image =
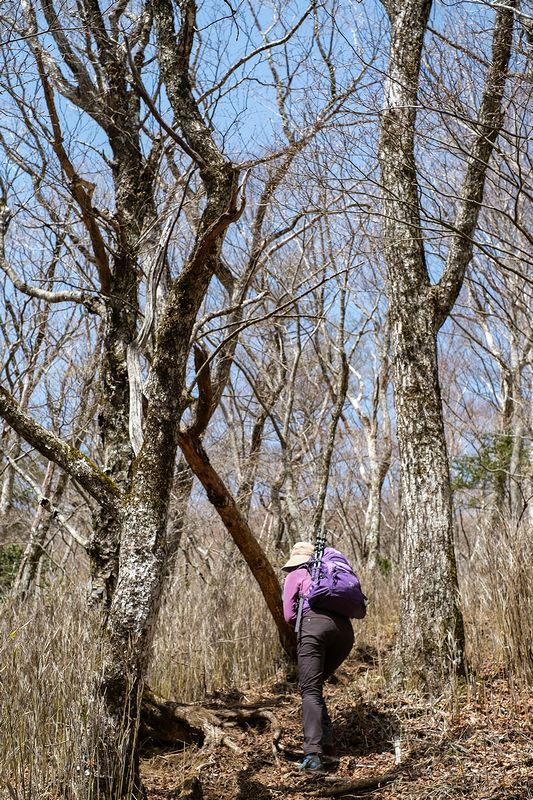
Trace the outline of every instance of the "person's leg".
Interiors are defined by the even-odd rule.
[[[323,673],[323,679],[324,681],[333,674],[340,665],[346,659],[352,648],[354,639],[353,630],[350,622],[343,619],[341,620],[335,620],[335,629],[330,628],[326,636],[325,647],[325,655]],[[322,722],[322,751],[330,755],[334,750],[334,745],[333,726],[324,699],[323,699]]]
[[[349,620],[340,617],[333,620],[334,626],[329,627],[324,639],[325,656],[324,660],[323,675],[325,680],[333,674],[348,656],[353,646],[354,640],[354,635],[352,626]]]
[[[298,661],[299,683],[302,700],[302,717],[304,740],[304,755],[312,753],[322,754],[322,718],[324,706],[322,693],[325,656],[325,633],[330,621],[311,612],[304,616],[298,644]]]
[[[331,754],[334,748],[333,729],[332,723],[324,700],[323,698],[322,713],[322,738],[321,742],[322,746],[322,752],[325,754]]]

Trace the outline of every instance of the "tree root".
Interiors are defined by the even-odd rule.
[[[244,725],[260,724],[266,722],[271,726],[273,733],[273,750],[277,753],[281,734],[281,727],[276,717],[271,711],[253,708],[225,709],[209,709],[199,705],[188,705],[169,701],[157,696],[149,689],[145,688],[143,695],[140,732],[143,740],[171,746],[195,744],[204,747],[223,745],[238,753],[243,752],[229,734],[229,729]]]
[[[326,785],[322,785],[319,791],[313,795],[321,798],[342,796],[351,793],[356,793],[365,792],[378,789],[397,780],[401,773],[401,770],[395,770],[383,774],[355,780],[352,779],[326,778]],[[328,781],[333,781],[332,785],[327,785]]]

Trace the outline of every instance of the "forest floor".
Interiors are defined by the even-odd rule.
[[[143,759],[142,773],[150,800],[171,800],[182,797],[196,800],[273,800],[282,797],[298,800],[317,798],[366,798],[370,800],[454,800],[461,797],[476,800],[527,800],[533,797],[533,698],[524,691],[512,690],[501,674],[487,672],[456,691],[453,700],[441,698],[430,702],[417,695],[396,694],[386,691],[370,650],[356,650],[324,691],[335,729],[337,753],[324,776],[301,776],[296,767],[297,756],[301,757],[300,703],[296,684],[282,681],[253,691],[237,692],[206,698],[205,706],[212,709],[255,707],[274,713],[282,730],[281,744],[293,751],[287,755],[274,755],[272,744],[272,728],[266,723],[258,727],[229,729],[228,734],[240,752],[224,746],[154,751]]]

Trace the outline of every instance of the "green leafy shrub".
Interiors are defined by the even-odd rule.
[[[513,443],[513,436],[506,434],[487,434],[482,437],[480,446],[477,452],[471,455],[466,455],[454,458],[452,462],[452,490],[480,488],[485,488],[500,476],[508,471],[512,453]]]
[[[0,597],[4,596],[9,590],[13,583],[18,571],[19,565],[23,555],[23,548],[17,544],[7,544],[0,547]]]

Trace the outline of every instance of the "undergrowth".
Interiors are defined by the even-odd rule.
[[[2,602],[0,624],[0,800],[85,800],[77,790],[80,775],[89,765],[99,717],[91,699],[94,680],[101,663],[99,615],[88,610],[84,588],[50,583],[40,593],[22,602],[7,598]],[[216,553],[183,555],[167,588],[155,637],[149,677],[150,686],[160,695],[181,701],[201,700],[208,694],[255,688],[282,674],[284,663],[275,628],[259,591],[241,558],[231,544],[224,544]],[[484,701],[484,678],[499,674],[513,692],[520,693],[530,680],[533,613],[528,543],[525,529],[518,535],[489,540],[461,570],[461,587],[466,626],[469,670],[466,680],[455,680],[449,691],[448,714],[454,716],[466,696]],[[400,610],[395,570],[386,576],[361,577],[370,602],[367,620],[355,623],[357,656],[373,665],[360,676],[365,692],[381,692],[387,688],[387,669]],[[273,563],[281,564],[282,556],[270,553]]]

